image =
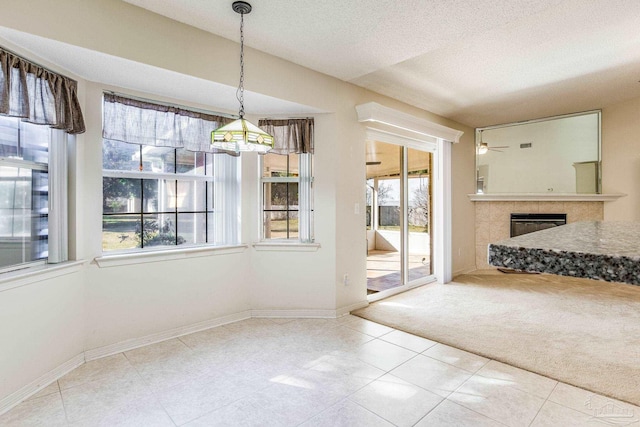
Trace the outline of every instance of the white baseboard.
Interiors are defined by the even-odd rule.
[[[362,308],[367,307],[370,303],[366,300],[355,303],[348,306],[343,307],[336,310],[336,317],[340,317],[350,313],[352,311]]]
[[[332,319],[344,316],[354,310],[368,306],[369,302],[365,300],[357,303],[334,310],[310,309],[285,309],[263,310],[251,310],[251,317],[256,318],[323,318]]]
[[[467,274],[473,272],[477,270],[478,269],[474,267],[471,267],[463,269],[453,272],[452,275],[454,278],[459,275],[463,274]]]
[[[245,311],[189,325],[172,329],[138,338],[135,338],[85,351],[84,356],[87,361],[93,360],[156,343],[219,326],[247,319],[251,317],[251,310]]]
[[[273,310],[251,310],[251,317],[256,318],[336,318],[336,310],[310,309],[275,309]]]
[[[59,366],[48,372],[11,394],[0,400],[0,416],[23,401],[37,393],[41,390],[79,366],[85,363],[84,353],[81,353]]]

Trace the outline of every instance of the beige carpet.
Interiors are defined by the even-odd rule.
[[[640,287],[636,286],[548,275],[485,274],[479,272],[456,277],[454,282],[446,285],[430,284],[377,302],[353,314],[418,335],[562,381],[576,386],[635,404],[640,406]]]

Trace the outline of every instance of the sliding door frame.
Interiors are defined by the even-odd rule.
[[[401,136],[382,133],[372,129],[367,129],[367,139],[396,146],[400,151],[400,205],[401,209],[400,222],[400,235],[401,283],[393,288],[375,293],[367,296],[368,301],[373,302],[408,290],[429,283],[435,282],[438,278],[435,272],[434,258],[438,258],[434,252],[434,245],[435,239],[431,239],[430,250],[431,274],[409,282],[408,258],[409,254],[408,223],[408,201],[409,197],[408,190],[409,165],[408,161],[409,149],[430,153],[432,157],[431,164],[435,166],[438,148],[437,139],[434,138],[430,141],[421,141]],[[435,171],[430,171],[429,177],[430,183],[435,179]],[[430,223],[433,233],[436,221],[434,216]],[[430,185],[433,193],[436,186]],[[433,201],[434,196],[430,195]]]
[[[432,187],[434,210],[433,230],[434,272],[438,283],[449,283],[452,279],[452,210],[451,205],[452,191],[451,157],[453,143],[458,143],[464,132],[373,102],[356,105],[358,121],[366,124],[366,138],[370,140],[378,140],[382,142],[405,141],[398,143],[422,150],[429,146],[433,147],[434,157],[433,162],[435,183]]]

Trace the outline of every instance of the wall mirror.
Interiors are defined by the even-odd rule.
[[[601,111],[586,112],[487,127],[476,129],[476,190],[477,194],[523,193],[598,194],[601,190],[601,160],[600,153],[601,131],[600,127]]]

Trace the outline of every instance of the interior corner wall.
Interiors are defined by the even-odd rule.
[[[640,120],[640,97],[628,101],[605,107],[602,111],[602,179],[603,193],[623,193],[627,195],[614,201],[604,203],[604,220],[609,221],[640,221]]]

